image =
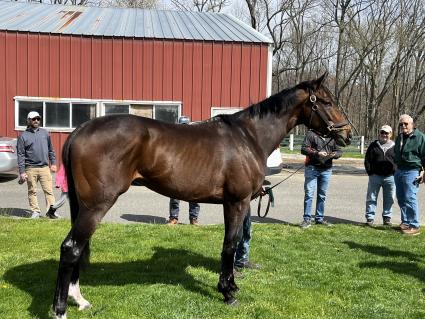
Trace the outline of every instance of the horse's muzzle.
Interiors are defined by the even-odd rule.
[[[347,146],[351,144],[352,136],[352,134],[350,130],[342,130],[340,131],[339,131],[335,134],[334,139],[337,145],[343,147]]]

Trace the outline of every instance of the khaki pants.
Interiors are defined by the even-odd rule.
[[[53,194],[52,177],[50,172],[50,168],[48,166],[40,168],[33,167],[29,168],[26,168],[26,173],[28,177],[27,183],[28,189],[28,198],[31,211],[36,212],[41,212],[40,208],[38,204],[37,195],[37,184],[39,181],[43,191],[44,191],[47,209],[56,202]]]

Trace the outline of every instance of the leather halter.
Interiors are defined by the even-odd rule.
[[[317,96],[311,93],[309,95],[309,99],[312,104],[312,108],[311,106],[312,111],[310,114],[309,127],[311,127],[312,118],[314,113],[318,113],[317,114],[322,120],[326,125],[327,133],[328,134],[324,134],[324,137],[332,136],[334,134],[340,131],[346,130],[349,123],[347,120],[342,121],[338,123],[334,123],[334,122],[330,120],[330,116],[326,109],[322,108],[319,108],[318,104],[316,103],[317,101]]]

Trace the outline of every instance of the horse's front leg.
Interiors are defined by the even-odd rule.
[[[229,202],[223,203],[224,211],[225,233],[221,258],[221,271],[218,284],[218,290],[223,294],[225,303],[230,304],[235,304],[236,300],[233,293],[239,290],[234,280],[234,258],[237,245],[241,235],[240,229],[244,218],[249,209],[250,202],[250,198],[249,198],[242,201],[233,203]]]

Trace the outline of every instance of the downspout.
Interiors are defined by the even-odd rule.
[[[269,44],[268,49],[268,53],[267,70],[267,74],[266,93],[266,97],[267,97],[271,96],[272,92],[272,68],[273,50],[273,44]]]

